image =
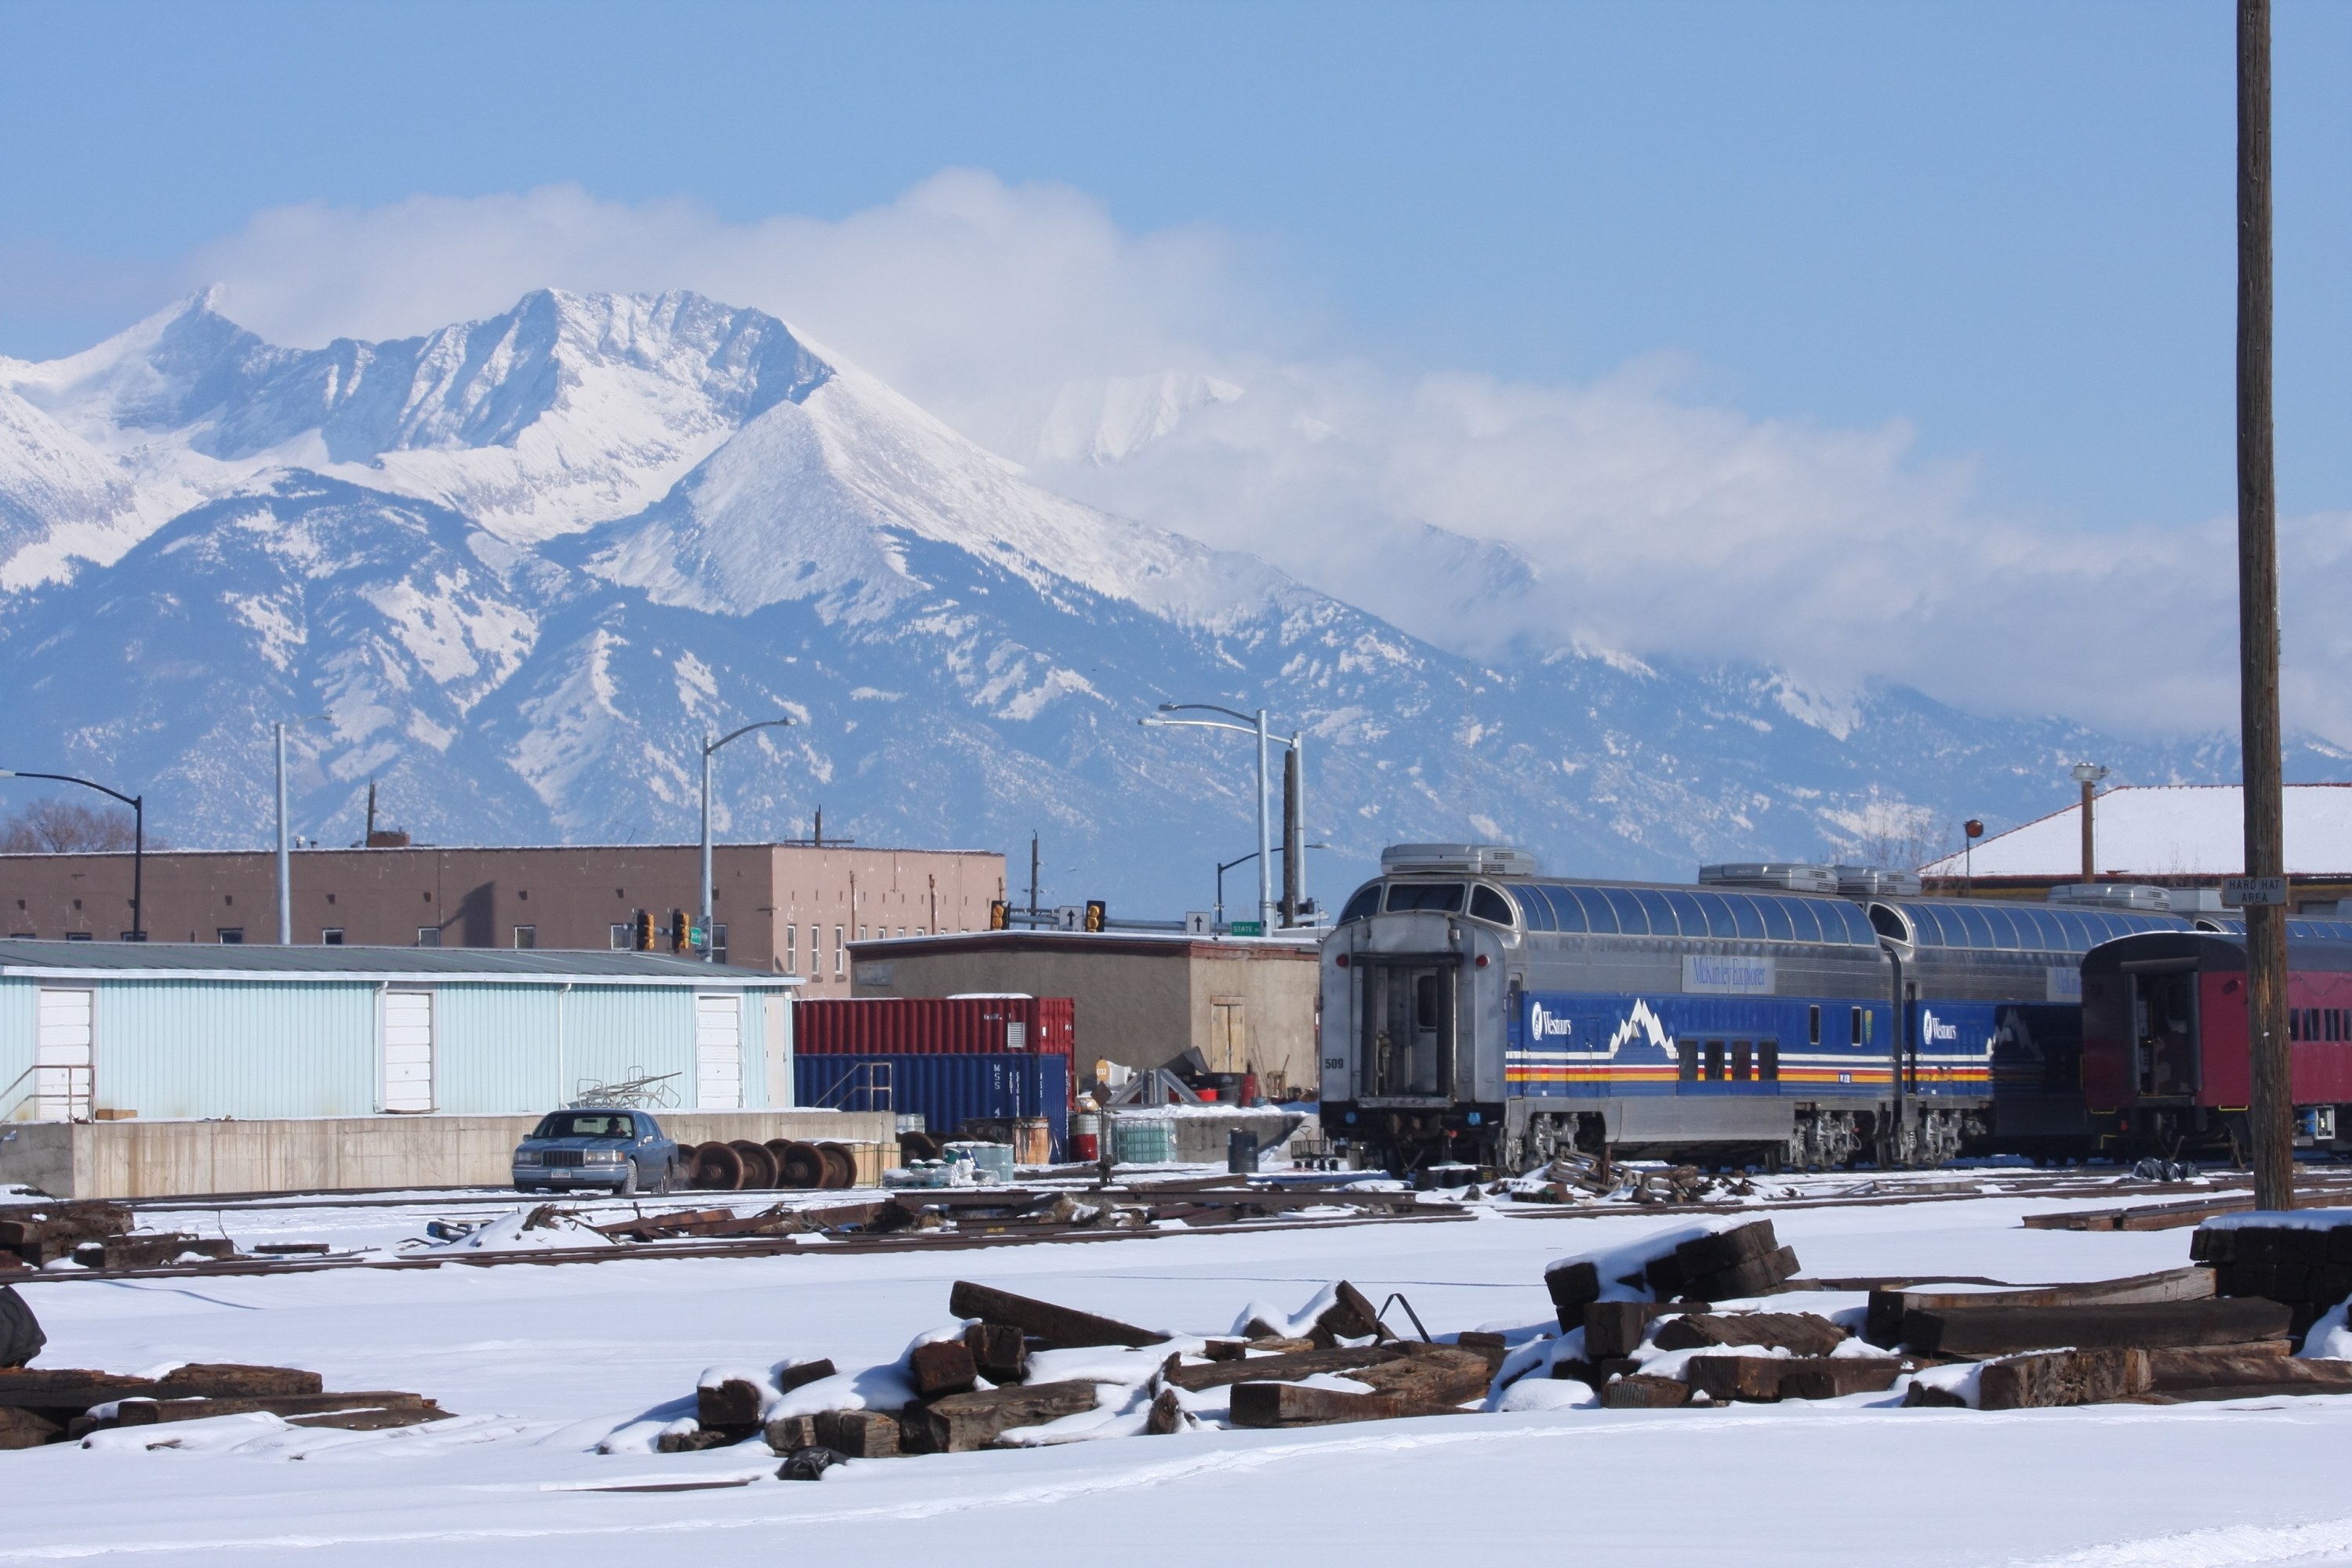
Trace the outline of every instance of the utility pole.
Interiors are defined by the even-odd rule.
[[[2072,770],[2072,776],[2078,782],[2081,791],[2081,842],[2082,879],[2086,885],[2096,880],[2095,854],[2094,805],[2096,784],[2107,775],[2108,770],[2103,766],[2086,763],[2076,764]]]
[[[2284,875],[2282,746],[2278,685],[2279,647],[2272,389],[2272,243],[2269,0],[2239,0],[2237,18],[2238,152],[2237,449],[2242,707],[2242,751],[2245,872],[2252,879]],[[2256,1208],[2273,1211],[2293,1207],[2293,1096],[2286,1016],[2285,908],[2282,905],[2246,905],[2252,1137]]]
[[[1035,929],[1039,905],[1039,838],[1036,831],[1033,829],[1028,908],[1030,929]]]
[[[277,831],[277,941],[279,945],[291,945],[292,940],[290,897],[290,853],[288,819],[288,790],[286,772],[286,724],[281,721],[274,724],[275,739]]]
[[[1286,929],[1299,922],[1302,836],[1299,825],[1299,760],[1296,743],[1285,754],[1283,772],[1282,817],[1283,828],[1282,860],[1281,922]]]

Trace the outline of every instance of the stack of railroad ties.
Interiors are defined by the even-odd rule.
[[[266,1413],[295,1426],[373,1431],[443,1419],[449,1414],[428,1398],[394,1391],[328,1392],[320,1373],[292,1368],[223,1363],[184,1363],[156,1376],[132,1376],[81,1369],[36,1368],[28,1364],[46,1345],[46,1334],[16,1291],[0,1285],[0,1449],[21,1449],[79,1439],[107,1428],[158,1426],[218,1415]],[[174,1447],[168,1435],[159,1434],[151,1447]]]
[[[89,1268],[143,1268],[181,1262],[226,1260],[238,1255],[235,1244],[225,1237],[206,1237],[181,1232],[130,1234],[135,1217],[128,1206],[100,1201],[79,1201],[11,1210],[0,1222],[0,1271],[16,1268],[42,1268],[64,1260]],[[255,1250],[268,1258],[326,1252],[324,1243],[265,1244]]]
[[[712,1370],[699,1381],[694,1417],[669,1424],[655,1443],[662,1452],[687,1452],[763,1438],[786,1462],[779,1473],[785,1479],[814,1479],[835,1461],[1025,1445],[1003,1441],[1010,1435],[1105,1410],[1106,1386],[1140,1406],[1125,1428],[1139,1435],[1167,1435],[1196,1426],[1199,1397],[1223,1394],[1234,1426],[1280,1427],[1454,1413],[1485,1397],[1506,1352],[1503,1335],[1467,1333],[1451,1345],[1403,1339],[1384,1327],[1370,1301],[1345,1280],[1328,1289],[1302,1335],[1260,1319],[1234,1337],[1187,1340],[965,1280],[951,1289],[948,1309],[967,1324],[959,1331],[919,1342],[883,1377],[844,1378],[829,1359],[788,1363],[765,1374]],[[1139,1360],[1151,1369],[1139,1384],[1118,1385],[1101,1373],[1039,1380],[1034,1357],[1089,1350]],[[866,1403],[883,1386],[912,1396],[884,1409]],[[830,1390],[855,1402],[830,1408],[799,1409]]]
[[[2291,1354],[2328,1308],[2352,1293],[2352,1211],[2309,1211],[2296,1215],[2234,1215],[2212,1220],[2192,1242],[2192,1258],[2220,1263],[2103,1282],[2018,1287],[1988,1280],[1803,1280],[1767,1220],[1685,1237],[1626,1268],[1627,1258],[1563,1259],[1546,1272],[1562,1332],[1540,1360],[1552,1376],[1589,1382],[1606,1408],[1654,1408],[1838,1397],[1904,1388],[1904,1405],[2013,1409],[2123,1402],[2160,1405],[2273,1395],[2352,1393],[2352,1361]],[[1861,1316],[1711,1308],[1785,1289],[1847,1291],[1868,1289]],[[2282,1285],[2334,1295],[2272,1300]],[[2303,1271],[2275,1259],[2292,1253]]]

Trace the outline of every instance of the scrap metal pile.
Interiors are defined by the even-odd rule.
[[[15,1290],[0,1286],[0,1449],[21,1449],[80,1439],[93,1432],[116,1427],[161,1426],[219,1415],[265,1413],[296,1426],[373,1431],[442,1419],[450,1414],[423,1396],[393,1391],[328,1392],[319,1373],[291,1368],[226,1363],[184,1363],[156,1376],[133,1376],[79,1369],[35,1368],[28,1365],[47,1342],[34,1315]],[[160,1435],[151,1447],[173,1447],[168,1435]]]
[[[92,1269],[142,1268],[184,1262],[216,1262],[239,1256],[236,1244],[225,1237],[206,1237],[182,1232],[131,1234],[135,1217],[129,1208],[113,1203],[84,1201],[56,1204],[14,1213],[0,1221],[0,1269],[25,1268],[38,1269],[64,1260]],[[277,1248],[279,1253],[325,1248]]]

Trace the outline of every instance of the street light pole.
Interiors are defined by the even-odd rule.
[[[275,735],[278,902],[277,939],[279,945],[292,944],[290,894],[290,858],[286,751],[288,722],[278,721],[273,724]],[[319,713],[295,721],[299,725],[322,721],[331,716]]]
[[[751,723],[715,740],[707,733],[701,744],[701,762],[699,917],[705,938],[705,962],[715,962],[713,835],[712,830],[712,754],[741,735],[767,727],[789,727],[793,721],[786,717]]]
[[[92,789],[131,806],[134,812],[134,882],[131,901],[132,925],[131,941],[145,941],[142,912],[143,872],[143,795],[131,796],[79,776],[5,769],[0,769],[0,779],[21,778],[69,783]]]
[[[1272,834],[1270,818],[1269,746],[1274,741],[1267,730],[1267,711],[1262,708],[1250,714],[1213,704],[1160,703],[1160,714],[1192,711],[1223,713],[1240,723],[1225,723],[1218,721],[1173,719],[1148,716],[1138,721],[1146,726],[1196,727],[1227,730],[1255,736],[1257,743],[1258,762],[1257,795],[1258,858],[1258,921],[1262,933],[1271,931],[1276,924],[1271,877]],[[1284,743],[1296,748],[1299,740],[1296,734]]]

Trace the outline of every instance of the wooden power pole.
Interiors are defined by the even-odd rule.
[[[2284,876],[2282,757],[2272,394],[2272,241],[2269,0],[2238,0],[2238,173],[2237,446],[2242,689],[2242,749],[2245,875],[2255,879]],[[2293,1207],[2293,1102],[2286,1012],[2285,907],[2250,900],[2245,906],[2252,1078],[2250,1109],[2256,1208],[2274,1210]]]

